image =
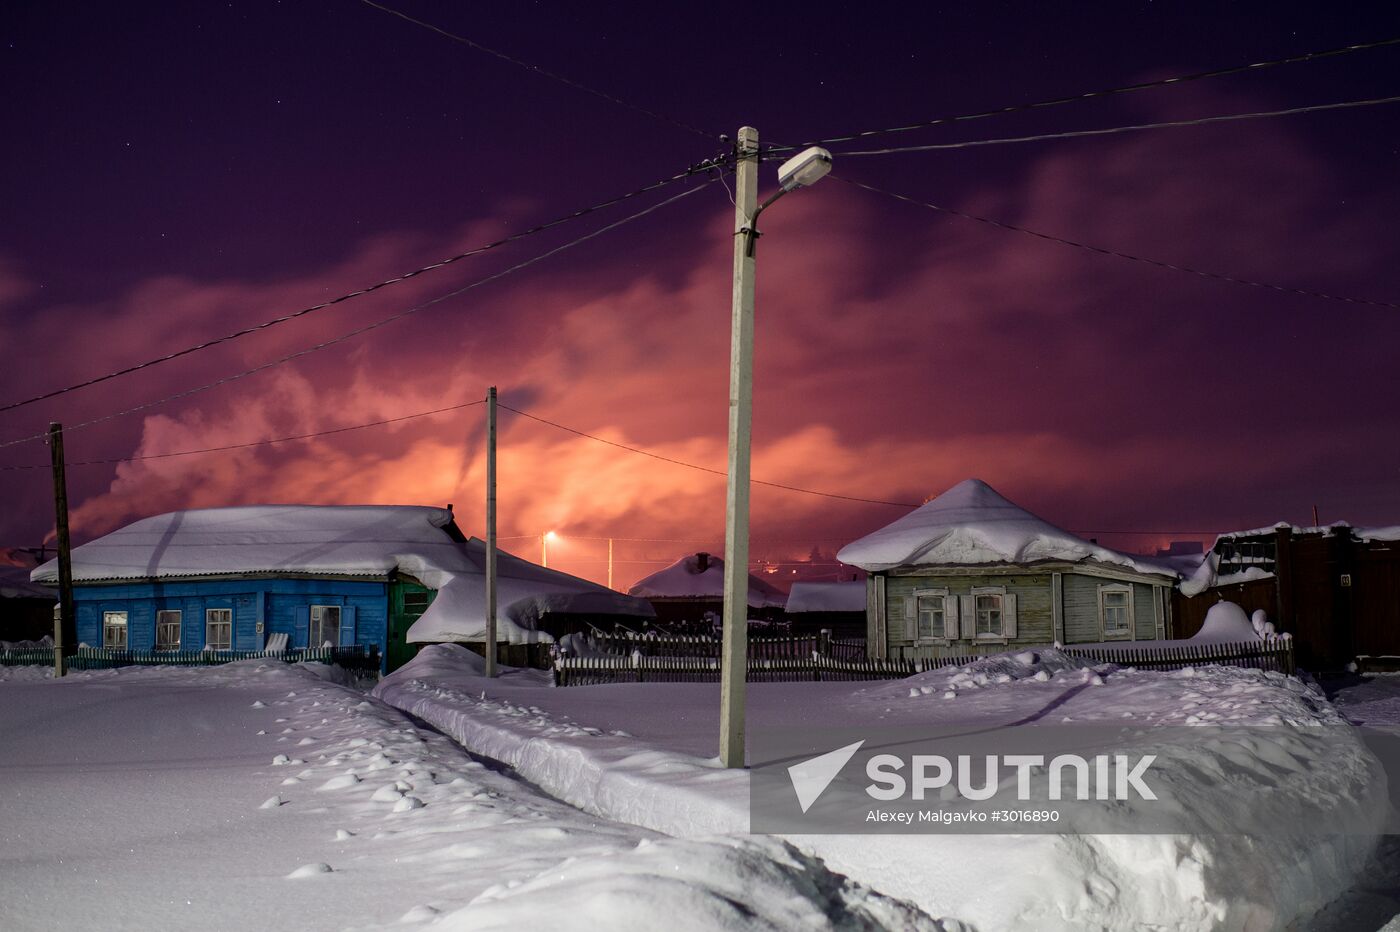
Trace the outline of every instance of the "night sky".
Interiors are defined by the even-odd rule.
[[[17,401],[304,308],[666,178],[725,149],[718,136],[750,123],[769,144],[796,143],[1399,36],[1400,14],[1392,5],[1234,3],[717,5],[389,2],[419,19],[667,117],[657,120],[352,1],[250,3],[6,4],[0,12],[0,404]],[[842,151],[1108,127],[1400,95],[1400,46],[832,146],[834,176],[765,213],[759,252],[754,477],[861,498],[917,503],[972,475],[1054,522],[1128,551],[1280,520],[1400,524],[1400,434],[1396,420],[1400,311],[1240,285],[1088,252],[906,204],[841,183],[842,178],[1064,238],[1223,275],[1381,302],[1400,302],[1400,104],[1095,138],[843,159]],[[694,196],[405,319],[256,375],[66,433],[69,461],[115,460],[325,431],[477,400],[495,383],[505,404],[587,433],[709,468],[724,469],[732,206],[711,173],[232,343],[0,415],[0,443],[122,411],[260,365],[484,278],[692,187]],[[77,543],[139,517],[179,508],[267,502],[454,504],[464,530],[483,534],[483,408],[477,407],[312,440],[69,469]],[[724,481],[502,412],[500,531],[508,548],[538,559],[537,535],[555,529],[549,564],[602,580],[607,537],[617,537],[619,587],[689,551],[722,545]],[[754,556],[783,562],[834,549],[907,511],[759,487],[754,494]],[[52,535],[52,484],[47,469],[0,470],[0,547],[33,547]],[[0,447],[0,466],[46,465],[47,447],[33,441]]]

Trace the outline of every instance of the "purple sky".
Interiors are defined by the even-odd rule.
[[[709,140],[460,45],[352,0],[330,3],[92,5],[10,4],[0,14],[0,180],[0,403],[12,402],[316,303],[664,178],[722,149],[718,135],[752,123],[769,143],[801,142],[1400,35],[1396,10],[1269,4],[1026,4],[786,6],[705,7],[404,2],[404,12],[708,132]],[[866,498],[917,502],[973,475],[1050,520],[1125,549],[1280,520],[1400,524],[1400,436],[1395,417],[1400,312],[1240,286],[1086,252],[910,206],[829,179],[766,213],[759,271],[755,477]],[[840,151],[1081,129],[1400,95],[1400,47],[833,146],[836,176],[1094,245],[1232,276],[1387,302],[1400,301],[1400,105],[1108,137],[859,158]],[[217,389],[67,433],[69,460],[110,460],[322,431],[474,400],[495,383],[507,404],[592,434],[712,468],[724,468],[731,204],[714,183],[675,205],[399,323]],[[69,470],[75,539],[87,540],[135,517],[178,508],[269,501],[454,503],[466,529],[481,533],[481,408],[309,441]],[[723,481],[503,414],[501,532],[537,558],[530,536],[557,529],[550,564],[602,579],[606,537],[663,539],[619,545],[619,585],[722,538]],[[487,276],[664,198],[661,192],[208,352],[0,415],[0,442],[103,416],[258,365]],[[763,489],[755,492],[755,554],[782,561],[837,546],[901,515],[903,510]],[[0,547],[35,546],[53,526],[47,471],[1,471]],[[33,442],[0,448],[0,466],[45,464],[47,448]]]

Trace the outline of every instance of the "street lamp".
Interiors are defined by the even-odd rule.
[[[549,541],[556,539],[558,535],[555,531],[551,530],[541,535],[541,565],[546,568],[548,567],[547,558],[547,546]]]
[[[790,191],[815,183],[831,171],[831,153],[819,147],[810,147],[779,167],[779,189],[759,207],[757,200],[759,133],[750,126],[738,131],[736,151],[736,220],[732,299],[728,453],[721,684],[721,718],[720,759],[725,768],[742,768],[745,764],[745,692],[747,657],[747,616],[754,309],[755,254],[758,232],[756,224],[760,213]]]

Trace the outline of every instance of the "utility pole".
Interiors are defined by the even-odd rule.
[[[54,486],[59,584],[58,623],[55,627],[55,676],[62,676],[66,673],[63,653],[66,644],[76,640],[72,570],[62,426],[60,422],[50,422],[49,437]]]
[[[613,538],[608,538],[608,553],[607,588],[613,589],[614,546],[614,542]]]
[[[497,415],[497,390],[495,386],[490,386],[487,393],[487,465],[485,587],[486,609],[485,654],[485,674],[488,678],[495,677],[497,672],[497,538],[496,515],[497,500],[496,479]]]
[[[749,244],[756,231],[759,135],[755,127],[741,127],[737,135],[734,252],[732,299],[727,488],[721,676],[720,761],[727,768],[745,767],[745,695],[747,664],[747,615],[750,475],[755,274],[755,259]]]

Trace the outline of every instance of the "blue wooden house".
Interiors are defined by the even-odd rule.
[[[260,651],[281,643],[292,649],[328,646],[376,652],[390,671],[412,657],[419,647],[407,640],[408,629],[432,610],[439,589],[459,590],[481,572],[481,542],[465,538],[447,509],[418,506],[337,506],[267,505],[181,511],[143,519],[72,550],[77,639],[81,645],[131,651]],[[634,613],[636,601],[559,572],[550,572],[552,606],[569,609],[559,590],[576,591],[592,613]],[[474,608],[448,598],[437,612],[455,616],[436,620],[439,629],[462,628],[464,621],[455,617]],[[33,571],[34,582],[57,585],[57,561],[51,561]],[[523,601],[545,584],[516,581],[515,590]]]

